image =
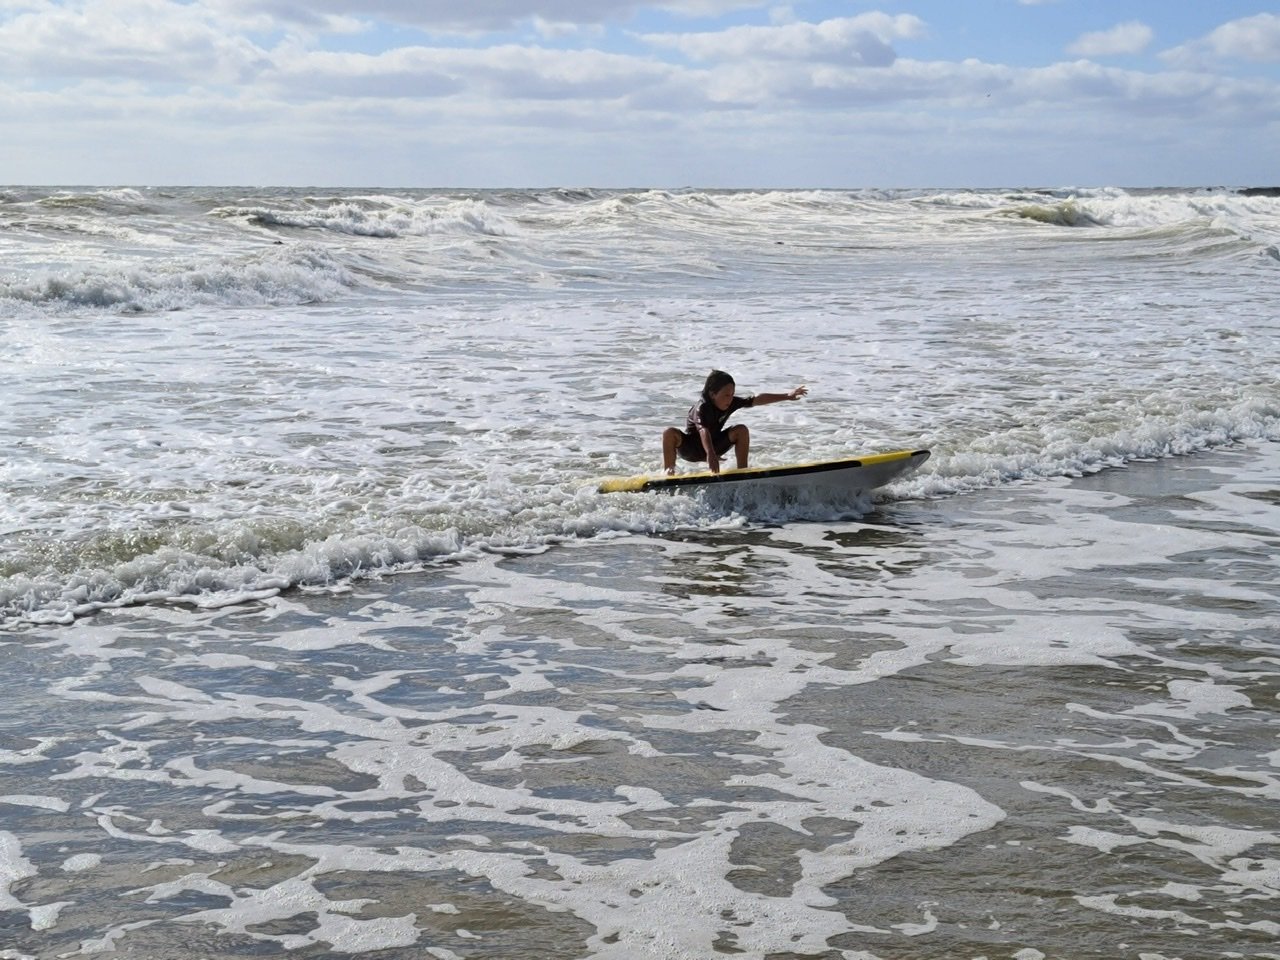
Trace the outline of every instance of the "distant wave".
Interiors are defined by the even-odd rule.
[[[117,209],[132,212],[151,208],[152,203],[140,190],[133,188],[119,188],[81,191],[70,189],[43,196],[35,200],[36,204],[45,208],[83,208],[104,210]]]
[[[997,213],[1060,226],[1104,226],[1124,228],[1151,228],[1192,224],[1240,225],[1280,217],[1280,204],[1270,197],[1252,197],[1226,193],[1171,192],[1131,193],[1115,190],[1099,190],[1062,197],[1028,197],[1008,196],[994,206]]]
[[[225,206],[211,211],[212,216],[228,219],[240,219],[262,226],[327,231],[342,234],[380,238],[458,233],[491,236],[508,236],[514,231],[508,221],[481,201],[457,200],[441,207],[427,206],[409,201],[395,202],[380,198],[375,202],[349,200],[299,208],[260,206]]]
[[[1030,203],[1015,207],[1007,211],[1008,215],[1045,224],[1071,227],[1098,226],[1102,223],[1086,210],[1076,201],[1068,200],[1050,204]]]
[[[1079,192],[1063,197],[1012,194],[998,195],[979,193],[932,198],[935,203],[947,203],[965,211],[985,211],[993,220],[1074,229],[1102,229],[1107,240],[1113,237],[1157,243],[1148,253],[1153,256],[1179,255],[1194,258],[1250,254],[1274,259],[1276,228],[1280,223],[1280,200],[1273,197],[1224,192],[1171,191],[1133,192],[1110,189]]]
[[[0,277],[0,303],[6,300],[42,306],[93,307],[127,311],[159,311],[201,305],[257,306],[320,302],[342,296],[357,282],[353,274],[322,250],[296,246],[202,264],[187,260],[158,260],[115,269],[68,271],[32,277]]]

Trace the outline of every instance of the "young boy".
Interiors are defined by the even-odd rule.
[[[706,461],[712,473],[720,473],[720,459],[731,447],[735,450],[737,468],[748,466],[749,444],[749,429],[744,425],[735,425],[725,431],[724,426],[729,417],[739,408],[765,405],[786,400],[797,400],[807,394],[807,387],[802,385],[785,394],[764,393],[751,396],[739,397],[735,395],[736,386],[733,377],[724,371],[713,370],[707,378],[699,401],[690,408],[685,431],[673,427],[667,428],[663,435],[663,463],[667,475],[675,473],[675,460],[677,452],[682,459],[695,462]]]

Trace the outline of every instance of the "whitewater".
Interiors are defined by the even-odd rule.
[[[500,190],[0,187],[0,663],[0,958],[289,956],[695,958],[1127,957],[1280,956],[1278,549],[1280,545],[1280,198],[1224,188],[784,191]],[[742,394],[810,388],[805,400],[744,411],[755,466],[925,448],[931,459],[907,480],[845,500],[598,493],[601,478],[659,470],[662,428],[680,424],[710,368],[730,370]]]

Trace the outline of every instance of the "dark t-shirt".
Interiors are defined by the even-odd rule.
[[[693,405],[688,413],[686,433],[690,438],[697,439],[699,427],[706,427],[712,436],[713,442],[720,438],[724,431],[725,424],[731,415],[739,409],[752,406],[754,402],[754,395],[740,396],[735,395],[728,409],[721,412],[710,400],[701,400]]]

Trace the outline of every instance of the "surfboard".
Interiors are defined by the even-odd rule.
[[[902,450],[853,458],[785,465],[723,470],[719,474],[703,471],[669,476],[652,474],[609,478],[600,483],[599,491],[603,493],[630,492],[678,492],[738,485],[766,488],[787,488],[807,492],[833,490],[848,493],[875,489],[903,476],[920,466],[931,455],[928,450]]]

